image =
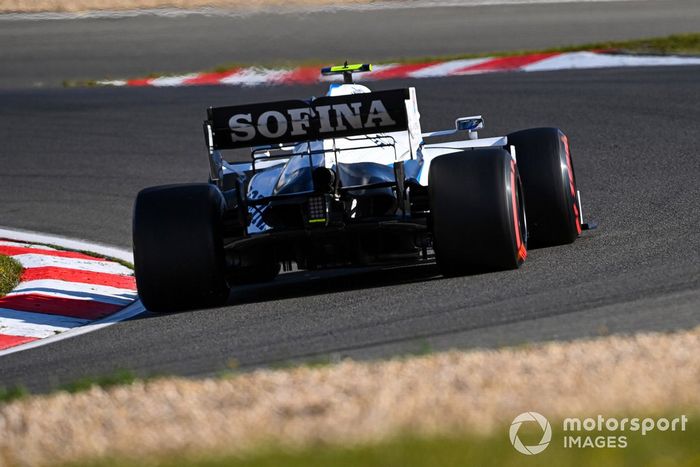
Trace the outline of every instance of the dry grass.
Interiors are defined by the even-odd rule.
[[[76,12],[102,10],[125,10],[163,8],[176,8],[191,9],[205,7],[212,7],[238,9],[252,9],[266,7],[285,6],[283,7],[330,5],[341,3],[345,4],[362,3],[370,3],[372,0],[342,0],[341,2],[328,0],[198,0],[0,0],[0,13],[17,12],[29,13],[42,12]]]
[[[551,343],[524,348],[442,353],[407,359],[373,362],[345,361],[333,366],[279,370],[261,370],[235,376],[197,381],[179,378],[157,380],[108,389],[95,388],[76,394],[61,392],[46,396],[31,397],[0,406],[0,464],[37,465],[109,455],[136,457],[207,451],[240,452],[270,442],[302,447],[314,442],[345,443],[382,440],[400,433],[423,435],[459,432],[487,433],[526,410],[535,410],[554,418],[579,415],[664,412],[700,405],[700,328],[672,334],[646,334],[629,337],[616,336],[568,343]]]

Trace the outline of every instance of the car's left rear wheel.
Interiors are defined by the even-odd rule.
[[[229,288],[224,275],[224,255],[221,232],[221,219],[224,203],[223,195],[215,186],[208,184],[186,184],[152,187],[143,190],[138,194],[134,210],[133,236],[135,275],[140,298],[147,309],[156,312],[166,312],[223,305],[229,295]]]
[[[515,269],[521,265],[527,256],[527,230],[521,186],[517,167],[510,154],[502,149],[476,149],[440,156],[432,161],[429,174],[429,189],[433,243],[437,264],[443,274],[450,276],[497,270]]]

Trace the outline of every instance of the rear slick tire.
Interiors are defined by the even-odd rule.
[[[434,250],[438,267],[445,276],[452,276],[499,270],[517,269],[527,258],[527,228],[524,212],[524,205],[517,166],[508,152],[502,149],[476,149],[440,156],[432,161],[429,174],[429,189],[431,209],[431,223]]]
[[[535,128],[512,133],[507,136],[508,144],[514,146],[518,167],[522,178],[529,232],[530,247],[546,247],[573,243],[581,233],[581,226],[576,182],[571,153],[566,135],[557,128]]]
[[[229,288],[224,275],[224,256],[221,232],[221,219],[224,203],[223,195],[215,186],[208,184],[185,184],[152,187],[142,190],[137,197],[134,210],[133,235],[135,273],[138,291],[142,302],[147,309],[154,312],[168,312],[224,305],[229,293]]]

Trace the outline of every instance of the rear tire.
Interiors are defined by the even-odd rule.
[[[516,132],[508,135],[508,144],[515,146],[517,163],[522,179],[531,246],[544,247],[573,243],[581,232],[577,191],[572,159],[566,135],[556,128],[536,128]]]
[[[429,188],[434,249],[438,266],[444,275],[452,276],[485,271],[513,269],[520,267],[527,255],[527,229],[517,167],[508,152],[501,149],[478,149],[439,156],[431,162],[429,176]]]
[[[229,291],[224,274],[224,255],[220,228],[224,202],[222,194],[215,186],[208,184],[187,184],[152,187],[142,190],[137,197],[134,211],[133,234],[135,273],[139,295],[146,308],[155,312],[168,312],[203,307],[210,307],[225,304]]]

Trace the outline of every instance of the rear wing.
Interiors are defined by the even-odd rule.
[[[420,133],[415,95],[415,91],[411,88],[338,96],[323,96],[310,101],[294,100],[224,107],[209,107],[208,119],[205,123],[205,133],[209,150],[217,150],[283,144],[407,130],[416,128],[419,138]]]

